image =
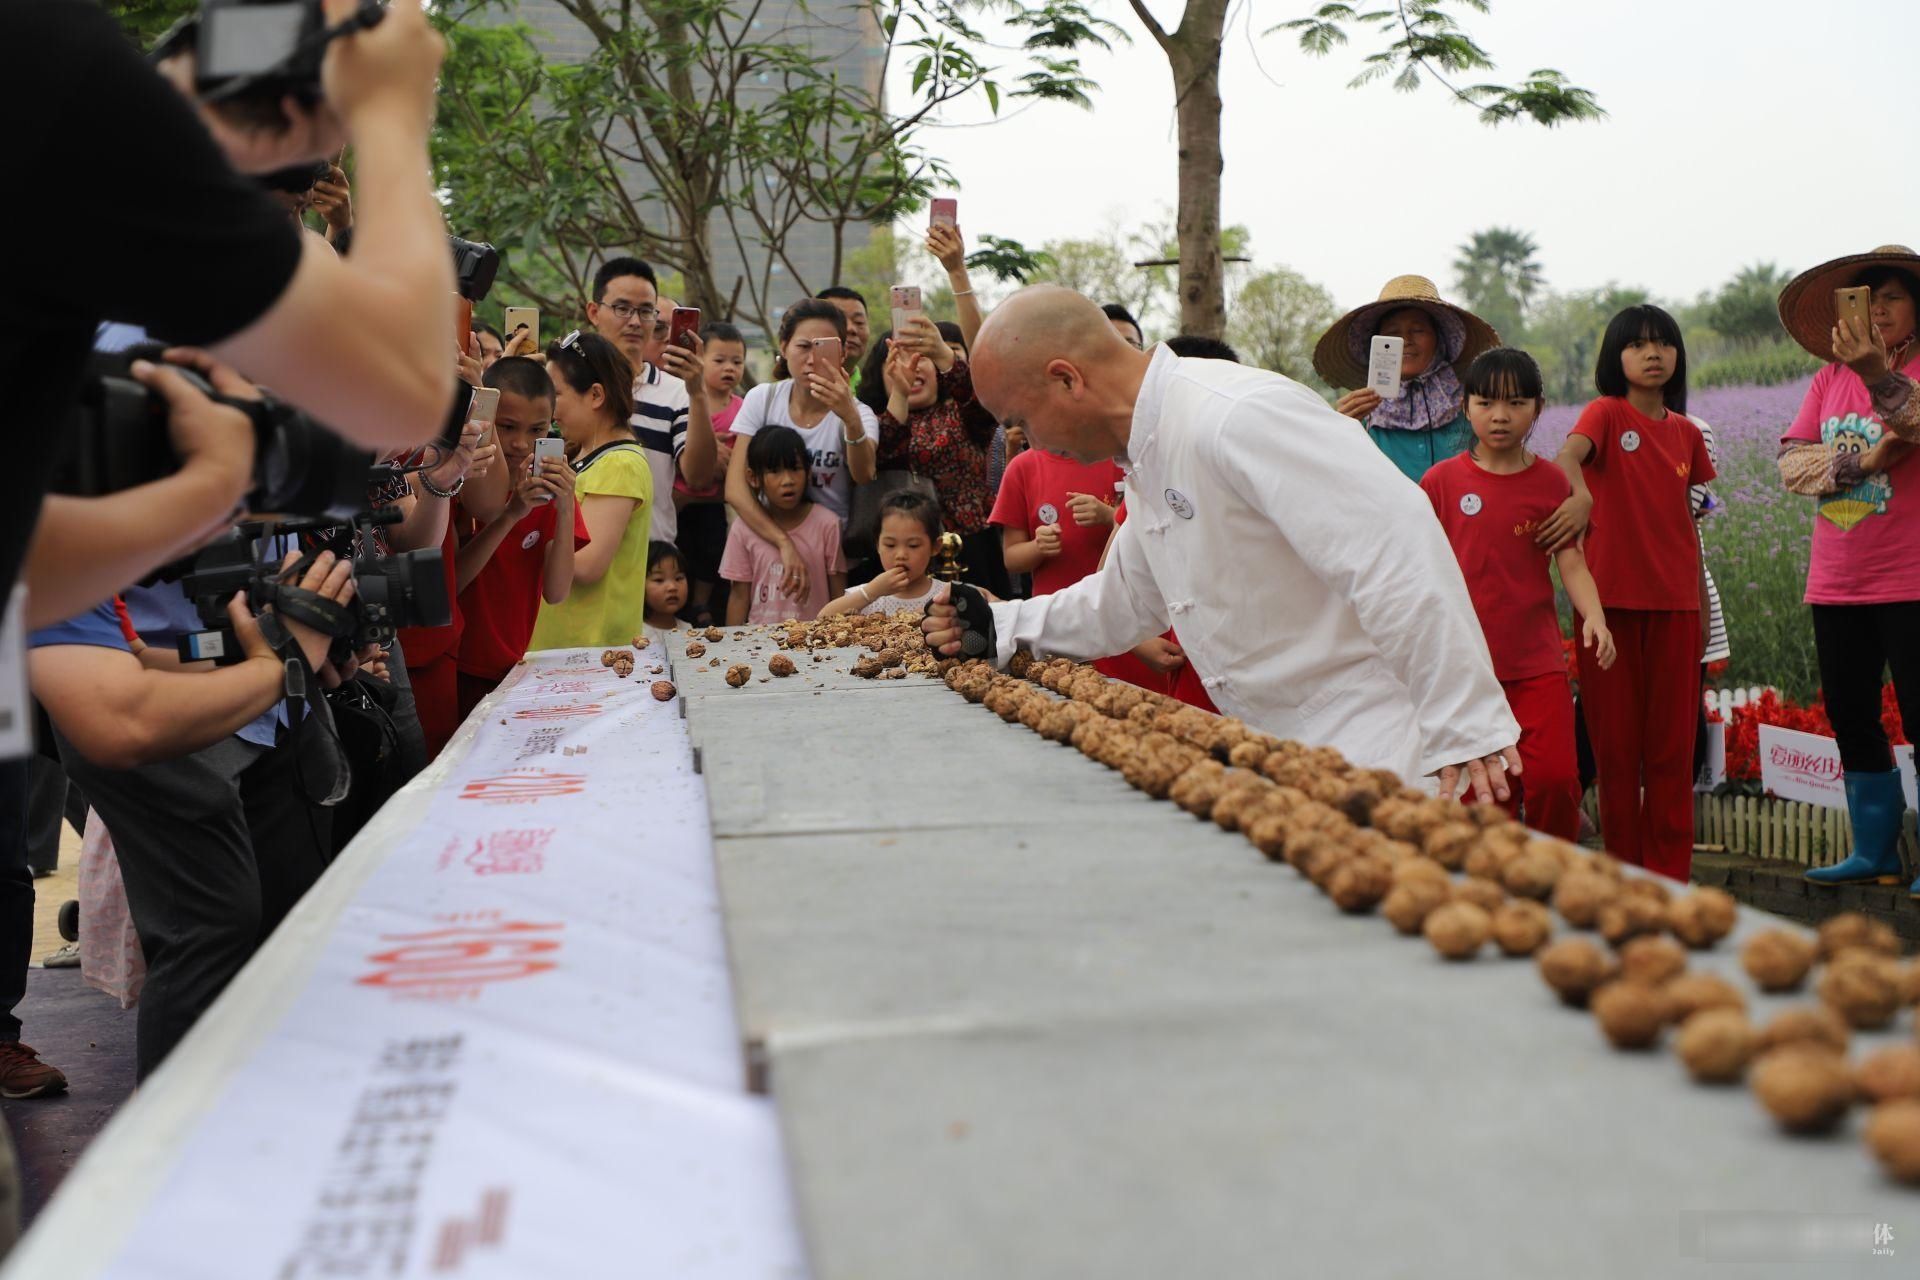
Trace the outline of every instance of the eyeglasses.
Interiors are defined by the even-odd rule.
[[[634,305],[621,300],[603,304],[617,316],[623,324],[635,319],[643,323],[650,323],[658,314],[658,308],[651,304]]]

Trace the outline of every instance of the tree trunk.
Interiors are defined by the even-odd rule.
[[[1180,25],[1164,41],[1176,92],[1178,152],[1177,239],[1180,259],[1179,284],[1181,331],[1219,339],[1225,332],[1224,266],[1220,241],[1220,211],[1223,168],[1219,71],[1227,0],[1188,0]]]

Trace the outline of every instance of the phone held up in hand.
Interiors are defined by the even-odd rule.
[[[701,320],[701,311],[697,308],[675,306],[670,313],[669,343],[691,351],[700,328]]]
[[[1838,319],[1851,324],[1857,336],[1867,338],[1867,328],[1870,322],[1871,288],[1864,286],[1837,289],[1835,293],[1836,313]]]
[[[1376,393],[1383,401],[1399,399],[1401,391],[1401,366],[1405,339],[1388,336],[1374,336],[1371,341],[1366,387]]]
[[[536,440],[531,464],[533,473],[537,475],[548,458],[565,462],[565,440],[557,436],[546,436]],[[551,501],[553,494],[544,493],[538,496],[537,501],[543,503]]]
[[[909,285],[894,285],[890,291],[890,306],[893,333],[897,336],[914,319],[924,314],[922,292],[919,286]]]
[[[501,393],[498,388],[478,387],[473,389],[468,408],[467,421],[471,423],[491,424],[495,421]]]
[[[931,201],[930,212],[930,226],[945,226],[951,228],[957,228],[957,198],[936,198]]]
[[[539,350],[539,313],[537,308],[523,307],[507,307],[504,312],[503,321],[504,340],[510,342],[521,327],[528,329],[534,350]]]

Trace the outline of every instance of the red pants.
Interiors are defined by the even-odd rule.
[[[1523,773],[1512,780],[1512,798],[1503,807],[1517,819],[1522,818],[1531,827],[1570,842],[1578,837],[1580,798],[1572,697],[1568,679],[1563,671],[1502,683],[1510,708],[1522,731],[1517,747]]]
[[[1693,750],[1700,696],[1700,616],[1698,612],[1616,610],[1606,615],[1619,654],[1612,670],[1600,671],[1589,648],[1578,649],[1582,706],[1598,772],[1602,833],[1608,850],[1618,858],[1681,881],[1689,879],[1693,836]]]
[[[417,714],[423,729],[429,760],[437,756],[462,722],[458,704],[456,657],[451,653],[447,653],[418,666],[408,663],[407,672],[415,700]]]

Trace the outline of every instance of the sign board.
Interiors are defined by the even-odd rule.
[[[1834,808],[1847,807],[1840,754],[1833,738],[1761,724],[1758,739],[1763,790],[1779,798]],[[1918,807],[1913,745],[1896,746],[1894,753],[1909,807]]]

